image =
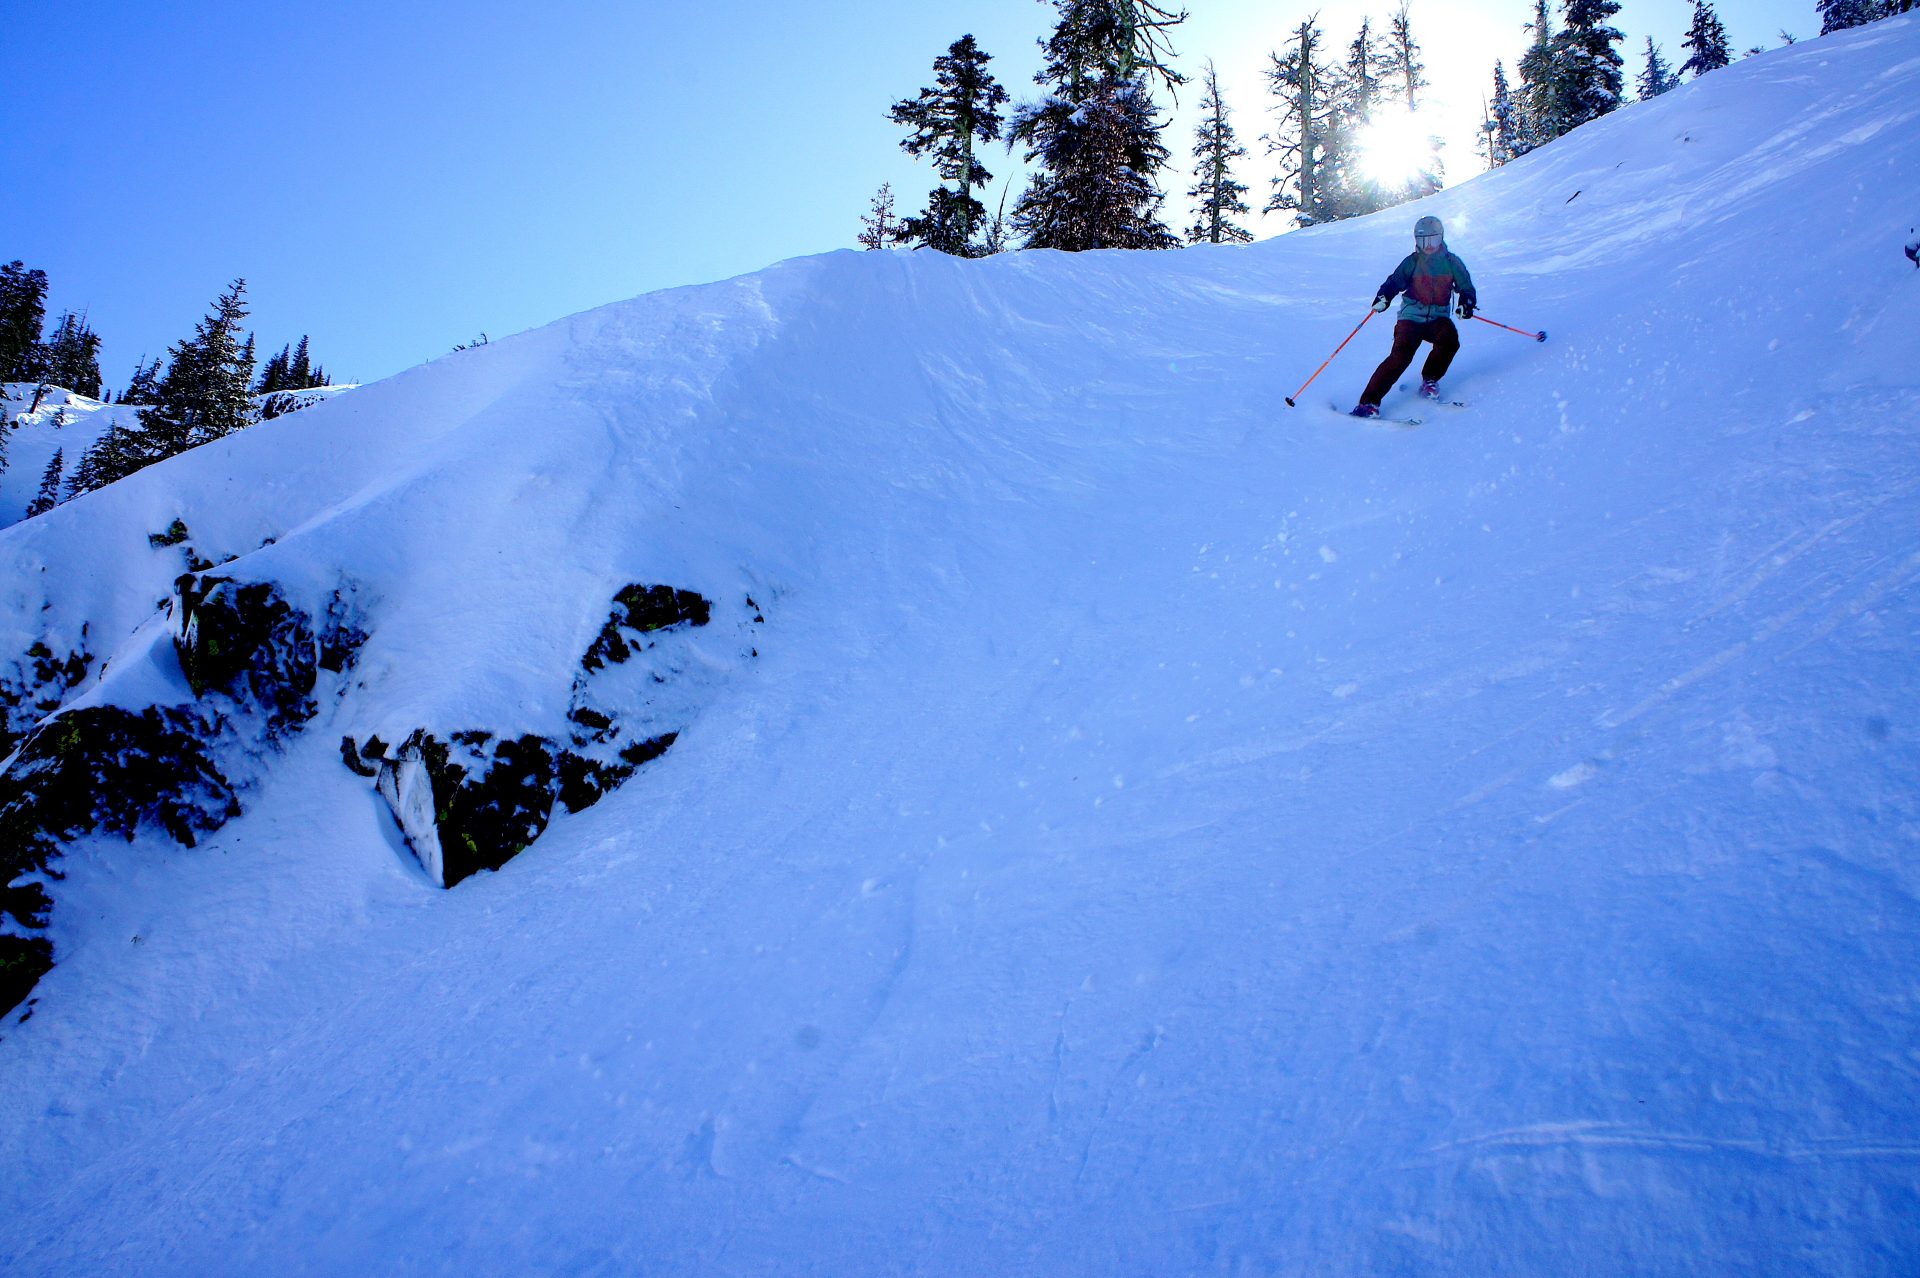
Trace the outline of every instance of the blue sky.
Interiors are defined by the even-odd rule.
[[[954,5],[754,0],[659,6],[604,0],[548,5],[340,0],[316,6],[187,0],[172,4],[17,0],[7,18],[10,77],[0,104],[0,164],[10,180],[0,260],[22,259],[52,276],[51,310],[86,310],[103,337],[106,381],[123,386],[136,358],[184,336],[231,277],[246,276],[262,353],[310,332],[315,354],[339,379],[372,380],[433,357],[485,330],[496,337],[639,292],[736,275],[791,256],[850,246],[872,193],[886,180],[915,208],[935,179],[902,153],[885,108],[927,82],[932,59],[962,33],[974,33],[1017,100],[1028,94],[1052,8],[1030,0],[976,0]],[[1194,17],[1175,37],[1188,72],[1214,58],[1248,156],[1242,178],[1263,191],[1269,172],[1257,140],[1268,118],[1260,71],[1286,30],[1317,9],[1330,39],[1349,40],[1363,13],[1383,20],[1398,0],[1188,0]],[[1470,123],[1494,59],[1520,53],[1531,0],[1412,0],[1414,31],[1427,47],[1434,106]],[[1736,46],[1775,45],[1781,27],[1809,39],[1819,26],[1812,0],[1719,0]],[[1676,62],[1692,0],[1624,0],[1630,73],[1650,33]],[[1166,182],[1169,222],[1185,226],[1191,90],[1168,137],[1182,171]],[[1477,165],[1456,146],[1449,175],[1462,181]],[[1003,179],[1018,167],[1004,153],[988,163]]]

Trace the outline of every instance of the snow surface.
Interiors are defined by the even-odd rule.
[[[22,520],[38,494],[47,467],[57,452],[62,453],[62,497],[85,452],[114,426],[137,430],[141,427],[141,408],[131,405],[110,405],[59,387],[48,387],[36,410],[33,406],[39,388],[33,383],[0,383],[0,429],[8,432],[5,469],[0,469],[0,529]],[[347,384],[255,397],[256,406],[273,397],[291,402],[281,411],[298,411],[356,388]]]
[[[181,559],[145,540],[181,516],[201,553],[313,595],[353,581],[372,630],[359,677],[248,796],[248,814],[190,852],[156,838],[76,847],[55,890],[57,964],[0,1044],[0,1262],[10,1274],[1910,1274],[1920,1269],[1920,687],[1920,284],[1898,250],[1920,196],[1920,16],[1749,59],[1417,206],[1252,246],[1153,254],[835,254],[609,307],[450,357],[203,449],[0,533],[0,654],[90,631],[108,672],[81,696],[135,702],[186,694],[152,618]],[[630,580],[758,600],[768,623],[668,756],[505,866],[443,893],[428,885],[368,782],[339,765],[339,737],[415,727],[551,731],[573,664]],[[1281,405],[1351,326],[1424,212],[1442,215],[1492,318],[1554,335],[1545,346],[1474,323],[1448,388],[1474,404],[1408,432]],[[1322,382],[1354,395],[1386,341],[1370,328]]]
[[[138,408],[111,406],[59,387],[48,387],[37,409],[32,408],[38,387],[31,383],[0,383],[0,432],[6,432],[6,467],[0,470],[0,529],[22,520],[37,495],[47,467],[57,451],[63,455],[63,475],[69,478],[86,451],[115,424],[132,425],[138,422]]]

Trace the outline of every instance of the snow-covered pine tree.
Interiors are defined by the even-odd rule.
[[[1689,57],[1680,67],[1679,74],[1692,74],[1696,77],[1709,71],[1727,66],[1731,61],[1731,52],[1725,28],[1709,0],[1695,0],[1694,12],[1688,33],[1681,46],[1690,51]]]
[[[1051,91],[1041,102],[1023,105],[1014,115],[1008,140],[1027,145],[1026,160],[1038,165],[1011,218],[1029,247],[1076,251],[1095,248],[1171,248],[1181,243],[1158,218],[1163,197],[1156,180],[1171,158],[1160,137],[1164,127],[1150,89],[1155,80],[1172,90],[1185,79],[1168,64],[1172,54],[1167,32],[1187,18],[1147,0],[1041,0],[1053,4],[1060,17],[1054,32],[1042,45],[1046,62],[1034,80]]]
[[[1670,69],[1650,35],[1646,40],[1644,68],[1637,82],[1637,93],[1639,101],[1646,101],[1666,93],[1679,84],[1679,75]]]
[[[38,381],[42,326],[44,321],[48,278],[45,270],[26,269],[23,262],[16,260],[0,266],[0,382]]]
[[[861,217],[861,229],[856,241],[865,249],[871,251],[884,250],[897,241],[899,225],[894,210],[895,198],[890,183],[883,183],[871,200],[869,212]]]
[[[115,424],[86,449],[67,482],[67,501],[128,476],[168,454],[155,455],[151,445],[140,434]]]
[[[139,406],[149,406],[158,403],[158,387],[161,363],[157,358],[148,364],[143,355],[137,363],[129,384],[119,401],[122,405]]]
[[[1816,0],[1815,8],[1822,16],[1821,35],[1862,25],[1892,14],[1906,11],[1912,4],[1890,3],[1883,0]]]
[[[136,445],[146,465],[190,448],[222,437],[251,423],[252,366],[243,362],[239,323],[247,316],[244,279],[236,279],[196,328],[194,336],[170,347],[171,362],[158,387],[156,404],[141,414],[144,426]]]
[[[64,448],[57,448],[45,471],[35,497],[26,510],[26,517],[31,518],[46,513],[59,504],[64,470]]]
[[[90,398],[98,399],[103,391],[98,359],[101,340],[84,319],[65,312],[44,345],[39,360],[40,375],[44,380]]]
[[[1034,179],[1016,207],[1014,221],[1030,247],[1069,251],[1172,248],[1181,243],[1158,217],[1164,197],[1148,176],[1164,167],[1169,157],[1159,138],[1163,127],[1141,77],[1108,76],[1092,82],[1087,97],[1075,111],[1071,126],[1049,131],[1029,158],[1039,160],[1046,177]]]
[[[1249,188],[1235,179],[1232,172],[1232,162],[1247,155],[1247,148],[1238,144],[1219,86],[1216,69],[1210,60],[1205,71],[1205,93],[1201,102],[1201,120],[1196,129],[1196,143],[1194,148],[1196,185],[1188,193],[1196,202],[1196,221],[1186,234],[1190,243],[1244,243],[1252,240],[1252,233],[1233,220],[1250,212],[1244,198]]]
[[[1493,94],[1486,106],[1481,152],[1490,170],[1508,163],[1520,153],[1518,109],[1513,99],[1503,62],[1497,60],[1494,72]]]
[[[917,98],[897,102],[890,110],[891,119],[913,131],[900,145],[912,156],[932,155],[937,175],[954,187],[941,186],[932,191],[924,214],[905,220],[901,237],[956,256],[979,256],[983,249],[975,237],[987,214],[974,192],[993,180],[990,172],[978,161],[975,144],[999,140],[1003,121],[999,109],[1009,97],[986,68],[992,56],[981,50],[971,34],[966,34],[934,61],[935,87],[922,89]]]
[[[1531,33],[1530,46],[1517,65],[1520,82],[1517,101],[1516,156],[1525,154],[1565,132],[1558,117],[1559,95],[1557,84],[1558,65],[1554,54],[1555,40],[1547,0],[1535,0],[1535,17],[1525,28]]]
[[[1264,212],[1294,211],[1298,226],[1310,226],[1330,219],[1322,184],[1322,170],[1325,163],[1324,144],[1336,121],[1338,76],[1322,60],[1321,51],[1324,35],[1311,17],[1292,32],[1292,44],[1285,56],[1273,52],[1267,74],[1271,91],[1279,100],[1277,129],[1266,137],[1268,154],[1279,157],[1280,173],[1272,179],[1273,191]]]
[[[1565,0],[1563,29],[1554,42],[1555,80],[1562,133],[1612,112],[1621,105],[1624,83],[1623,60],[1616,47],[1625,36],[1608,21],[1621,11],[1618,0]]]

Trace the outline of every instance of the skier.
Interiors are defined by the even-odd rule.
[[[1920,268],[1920,235],[1916,235],[1912,228],[1910,228],[1910,239],[1905,247],[1905,255],[1915,264],[1916,268]]]
[[[1366,418],[1378,416],[1381,400],[1397,379],[1410,366],[1422,341],[1433,347],[1423,366],[1421,394],[1430,399],[1440,398],[1438,385],[1460,347],[1459,332],[1448,315],[1450,298],[1457,291],[1461,318],[1471,318],[1477,306],[1477,295],[1466,265],[1445,246],[1443,223],[1434,216],[1420,217],[1414,229],[1416,251],[1408,256],[1382,284],[1372,304],[1375,313],[1385,312],[1396,295],[1406,294],[1395,327],[1391,352],[1375,371],[1351,415]]]

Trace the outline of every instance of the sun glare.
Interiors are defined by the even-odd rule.
[[[1365,175],[1384,186],[1392,187],[1412,182],[1431,161],[1433,129],[1415,112],[1399,109],[1384,110],[1370,121],[1361,136],[1361,165]]]

